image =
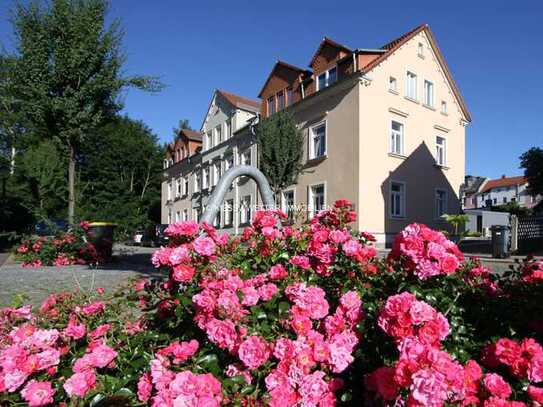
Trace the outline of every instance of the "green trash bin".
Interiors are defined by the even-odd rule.
[[[112,249],[114,240],[113,235],[116,224],[109,222],[90,222],[86,234],[89,242],[93,244],[96,249],[101,261],[110,261],[112,256]]]

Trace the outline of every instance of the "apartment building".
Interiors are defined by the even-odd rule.
[[[352,200],[359,215],[355,228],[373,233],[381,244],[389,243],[395,234],[411,222],[421,222],[435,228],[446,228],[442,214],[460,212],[460,187],[464,180],[465,154],[465,128],[471,121],[471,116],[432,33],[428,25],[424,24],[380,47],[372,48],[351,48],[324,37],[309,62],[308,70],[283,61],[276,62],[260,90],[261,104],[220,91],[215,92],[201,130],[203,137],[200,170],[194,170],[206,187],[198,202],[205,206],[209,192],[228,166],[249,162],[256,166],[257,148],[251,128],[257,117],[266,118],[285,108],[292,113],[306,140],[304,147],[304,170],[296,183],[282,192],[281,205],[303,207],[307,218],[341,198]],[[254,183],[248,179],[235,184],[226,199],[227,205],[239,203],[240,209],[230,218],[222,212],[215,224],[237,233],[253,214],[241,209],[259,200]],[[237,121],[236,116],[245,124],[233,126],[229,120]],[[167,220],[167,211],[163,211],[163,221]]]
[[[165,164],[164,180],[162,184],[162,223],[169,223],[187,220],[199,220],[204,211],[209,199],[221,176],[234,165],[256,165],[257,155],[253,125],[257,118],[261,106],[258,101],[243,97],[221,90],[215,90],[199,132],[182,130],[179,136],[168,149]],[[234,182],[226,196],[221,210],[214,222],[215,226],[232,233],[238,233],[239,229],[249,224],[251,218],[258,200],[258,190],[255,182],[243,176]]]
[[[464,180],[465,156],[465,129],[471,118],[465,103],[428,25],[422,25],[379,48],[350,48],[325,37],[310,60],[308,70],[281,61],[276,63],[260,92],[262,117],[268,117],[283,109],[288,109],[294,116],[307,141],[304,148],[305,171],[283,198],[297,204],[306,204],[308,218],[340,198],[351,199],[359,215],[356,228],[374,233],[381,244],[389,243],[394,235],[411,222],[421,222],[436,228],[446,228],[442,214],[460,212],[459,190]]]
[[[541,196],[531,196],[528,191],[528,180],[523,176],[506,177],[504,174],[501,178],[489,180],[483,184],[478,192],[473,197],[476,202],[476,207],[479,208],[505,205],[512,202],[517,202],[521,207],[532,208],[538,204],[541,200]]]

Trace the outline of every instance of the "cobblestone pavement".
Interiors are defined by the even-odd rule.
[[[150,263],[151,253],[156,249],[121,246],[116,246],[113,261],[109,264],[95,268],[80,265],[74,266],[58,267],[24,268],[10,260],[0,267],[0,306],[9,305],[13,297],[20,294],[28,297],[27,301],[37,306],[51,293],[68,290],[69,291],[80,289],[85,290],[91,290],[101,286],[110,292],[132,278],[151,277],[160,277],[162,273],[157,272]]]

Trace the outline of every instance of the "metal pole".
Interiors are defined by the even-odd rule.
[[[204,223],[212,224],[220,209],[220,207],[230,186],[235,179],[241,176],[247,176],[251,178],[256,182],[261,194],[265,207],[271,209],[275,208],[275,202],[273,193],[266,178],[260,170],[254,166],[244,165],[231,167],[221,178],[215,188],[209,200],[204,213],[199,223]]]

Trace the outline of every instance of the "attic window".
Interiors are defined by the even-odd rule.
[[[419,42],[418,45],[418,56],[422,58],[424,58],[424,47],[423,43]]]

